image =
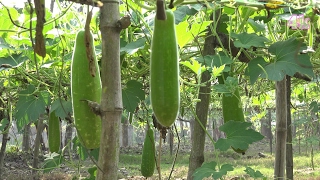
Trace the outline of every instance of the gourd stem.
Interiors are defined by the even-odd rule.
[[[165,5],[163,0],[157,0],[156,7],[157,8],[156,11],[156,19],[161,20],[165,20],[167,19],[165,11]]]

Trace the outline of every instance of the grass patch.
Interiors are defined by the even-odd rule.
[[[274,171],[274,155],[266,154],[268,156],[265,158],[260,158],[256,155],[248,158],[249,155],[245,155],[243,156],[235,153],[231,150],[218,154],[219,160],[220,165],[225,164],[230,164],[234,167],[234,171],[228,173],[226,177],[227,179],[238,176],[239,177],[245,177],[245,179],[248,179],[245,171],[246,167],[251,167],[252,169],[260,171],[268,179],[272,179]],[[314,152],[314,169],[312,169],[310,156],[294,154],[294,178],[297,179],[308,180],[306,179],[320,180],[320,152]],[[141,154],[121,154],[120,157],[119,168],[126,168],[130,176],[141,176],[140,171],[141,158]],[[182,153],[177,155],[177,159],[175,163],[175,167],[171,177],[172,179],[183,178],[187,178],[189,159],[189,153]],[[162,178],[165,179],[169,176],[171,169],[174,156],[170,156],[167,152],[161,156],[161,170]],[[205,156],[206,162],[217,161],[216,154],[213,152],[206,151]],[[148,179],[156,179],[158,175],[156,170],[153,177]]]

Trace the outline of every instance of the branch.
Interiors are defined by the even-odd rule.
[[[103,5],[104,4],[100,1],[96,0],[67,0],[65,1],[69,1],[77,3],[84,5],[90,5],[96,7],[102,7]]]
[[[89,107],[90,107],[91,111],[97,115],[101,115],[100,106],[100,104],[96,102],[88,100],[80,100],[82,101],[86,101],[87,102]]]

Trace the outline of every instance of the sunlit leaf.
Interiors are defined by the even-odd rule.
[[[198,75],[199,75],[207,69],[203,66],[201,66],[201,64],[197,61],[193,59],[192,58],[190,63],[190,61],[184,61],[179,63],[182,64],[190,69],[195,73]]]

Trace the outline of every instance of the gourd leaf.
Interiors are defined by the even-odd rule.
[[[54,169],[55,169],[60,166],[61,163],[63,163],[64,159],[62,155],[54,152],[55,153],[50,153],[46,155],[44,155],[45,158],[43,168],[44,166],[44,173],[47,173]]]
[[[233,60],[228,57],[224,55],[216,54],[218,55],[209,55],[203,56],[196,58],[196,60],[207,67],[209,67],[209,72],[211,72],[213,67],[219,67],[225,65],[227,65],[233,63]],[[223,72],[227,72],[230,71],[230,67],[229,66],[225,66]]]
[[[124,47],[123,46],[120,50],[120,52],[124,52],[122,51],[129,53],[127,54],[131,55],[135,53],[140,49],[141,49],[145,46],[146,40],[145,38],[141,38],[128,44]]]
[[[294,74],[298,72],[302,74],[305,74],[312,77],[314,74],[312,69],[312,65],[310,61],[310,58],[308,54],[298,54],[301,50],[306,48],[305,45],[300,42],[294,38],[292,38],[285,41],[280,41],[273,44],[269,48],[269,52],[273,55],[272,62],[269,63],[265,62],[263,58],[257,58],[249,62],[248,66],[246,70],[246,74],[250,76],[250,81],[252,85],[255,82],[259,76],[266,78],[273,81],[279,81],[283,79],[285,75],[293,76]]]
[[[19,53],[21,54],[12,54],[11,56],[3,57],[0,58],[0,67],[1,65],[0,71],[6,68],[2,68],[4,67],[9,67],[7,68],[11,67],[9,68],[17,67],[23,64],[23,62],[27,61],[28,59],[28,57],[24,55],[22,54],[24,53]]]
[[[135,80],[132,80],[128,81],[125,88],[123,90],[122,88],[123,105],[126,110],[132,113],[134,112],[140,101],[145,99],[145,93],[142,89],[143,85],[139,82]]]
[[[56,116],[57,116],[63,119],[67,117],[69,113],[72,113],[72,102],[70,101],[66,101],[62,99],[58,99],[53,102],[52,103],[51,107],[51,111],[55,111]]]
[[[9,122],[7,118],[3,118],[5,119],[0,120],[0,132],[3,132],[4,131],[6,127]]]
[[[256,171],[250,167],[246,167],[246,169],[244,171],[251,177],[255,179],[261,178],[265,178],[261,172],[257,170],[258,171]]]
[[[249,128],[252,124],[253,123],[234,121],[229,121],[222,126],[218,129],[226,133],[226,139],[220,138],[215,144],[215,148],[222,150],[220,151],[225,151],[231,147],[231,146],[235,149],[240,149],[244,150],[248,149],[249,144],[251,144],[254,142],[262,140],[264,136],[250,128]]]
[[[216,170],[217,163],[213,161],[212,162],[206,163],[201,166],[202,167],[197,168],[193,174],[194,180],[202,180],[202,179],[207,177],[212,176],[213,179],[219,179],[226,175],[228,171],[233,171],[233,169],[232,165],[228,164],[225,164],[220,167],[220,169]]]
[[[98,167],[94,166],[90,168],[88,168],[88,172],[90,175],[91,176],[84,179],[85,180],[95,180],[96,178],[97,172],[97,168]]]
[[[234,41],[235,48],[236,47],[241,48],[247,48],[247,49],[251,47],[265,47],[265,42],[266,42],[270,41],[265,37],[261,36],[259,36],[256,34],[249,34],[245,32],[243,33],[237,34],[233,33],[232,32],[231,37],[238,39]]]
[[[17,126],[19,131],[26,125],[30,122],[35,121],[39,118],[41,114],[45,113],[46,103],[42,93],[40,92],[35,92],[36,88],[32,85],[29,85],[26,90],[20,91],[18,101],[16,105],[16,111],[15,116],[17,120]]]
[[[186,15],[190,15],[191,16],[197,13],[198,11],[198,10],[194,8],[196,7],[193,5],[185,5],[181,6],[177,7],[177,8],[174,12],[175,20],[175,24],[178,24],[183,21],[186,16]]]
[[[190,64],[190,61],[184,61],[179,63],[182,64],[192,70],[195,74],[199,75],[207,69],[203,66],[201,66],[201,64],[197,61],[193,59],[191,59],[192,64],[191,62]]]

